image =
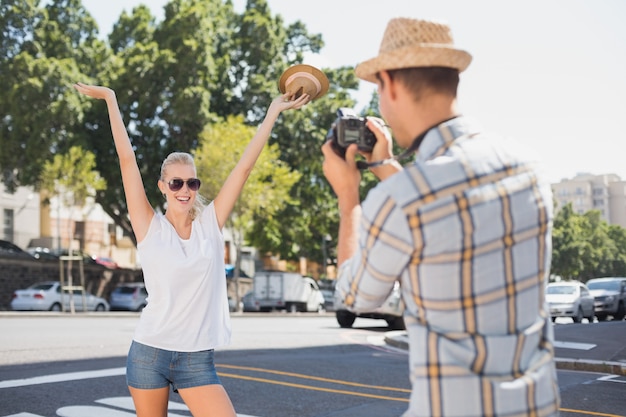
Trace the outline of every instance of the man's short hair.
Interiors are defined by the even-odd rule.
[[[411,68],[388,70],[390,78],[403,84],[414,96],[416,100],[421,99],[425,94],[432,93],[445,94],[450,96],[456,98],[459,81],[459,72],[456,68],[440,67],[417,67]],[[376,77],[380,80],[378,73]]]

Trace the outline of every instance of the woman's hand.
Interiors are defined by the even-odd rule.
[[[268,113],[275,113],[277,114],[285,110],[292,109],[298,109],[302,107],[310,101],[310,96],[307,94],[303,94],[299,97],[297,99],[293,99],[293,94],[289,92],[275,98],[270,105],[268,109]]]
[[[88,96],[98,99],[103,99],[105,100],[109,98],[115,97],[115,94],[113,90],[107,87],[90,85],[85,84],[81,83],[77,83],[73,85],[77,91]]]

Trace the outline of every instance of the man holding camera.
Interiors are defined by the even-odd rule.
[[[399,146],[415,154],[414,161],[403,168],[392,156],[390,135],[380,119],[369,118],[366,125],[378,139],[371,152],[363,153],[354,142],[345,148],[345,158],[333,149],[338,145],[331,140],[324,144],[324,172],[338,198],[340,217],[338,252],[339,274],[337,288],[347,305],[355,311],[371,311],[382,304],[398,280],[401,286],[410,351],[410,376],[413,388],[407,416],[546,416],[558,414],[559,396],[554,360],[552,323],[543,297],[551,260],[552,200],[550,185],[540,177],[532,162],[501,138],[485,133],[477,123],[459,114],[456,102],[459,73],[468,67],[472,56],[454,46],[448,25],[431,21],[399,18],[389,21],[377,56],[356,66],[357,77],[378,84],[379,109]],[[359,198],[360,173],[355,160],[357,151],[364,154],[372,171],[381,181],[369,194],[361,206]]]

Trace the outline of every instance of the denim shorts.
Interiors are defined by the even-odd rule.
[[[175,392],[181,389],[207,385],[221,384],[214,365],[214,350],[209,350],[194,352],[177,352],[152,347],[133,341],[131,345],[127,359],[127,366],[126,377],[128,386],[139,389],[155,389],[167,387],[171,384]]]

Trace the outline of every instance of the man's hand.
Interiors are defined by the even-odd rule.
[[[352,144],[346,150],[345,159],[338,155],[333,149],[330,141],[326,141],[322,147],[322,151],[324,156],[323,171],[325,176],[333,189],[339,200],[340,209],[342,209],[342,203],[355,204],[359,205],[359,188],[361,177],[360,172],[357,168],[356,163],[357,144]]]
[[[393,156],[392,143],[392,136],[384,121],[377,117],[368,116],[366,120],[366,125],[374,134],[376,138],[376,142],[371,152],[362,154],[366,158],[367,162],[374,162],[391,158]]]
[[[367,127],[373,132],[377,139],[371,152],[362,154],[366,159],[368,163],[373,163],[381,161],[390,160],[393,156],[393,140],[390,132],[384,121],[380,118],[367,116]],[[402,169],[401,165],[396,161],[389,162],[391,163],[370,168],[370,171],[381,181],[394,174]]]

